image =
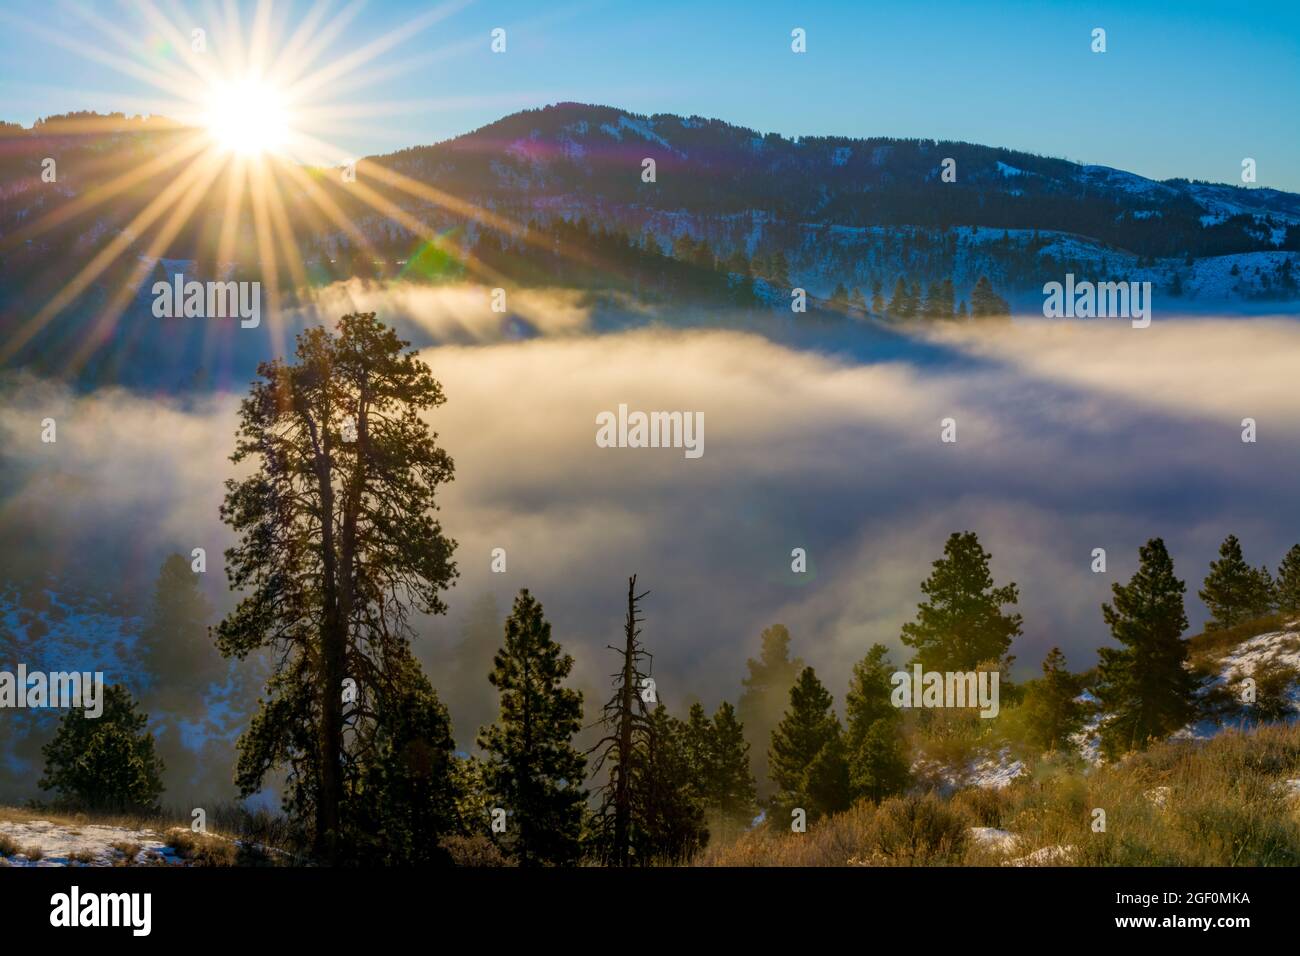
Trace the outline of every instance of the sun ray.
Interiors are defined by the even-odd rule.
[[[76,374],[101,343],[134,296],[149,268],[148,260],[156,260],[162,256],[179,231],[189,219],[194,209],[205,196],[209,185],[220,171],[221,165],[216,157],[209,156],[192,168],[196,170],[195,183],[172,209],[169,218],[151,239],[140,262],[129,274],[128,280],[121,285],[93,323],[88,333],[68,361],[67,372]]]
[[[0,249],[14,247],[91,210],[134,186],[160,174],[202,151],[206,144],[205,137],[195,132],[172,149],[106,183],[95,187],[68,203],[55,209],[0,241]]]
[[[6,362],[19,352],[49,321],[83,293],[89,285],[126,251],[139,235],[156,221],[185,191],[203,170],[202,162],[197,162],[190,165],[143,209],[43,307],[8,339],[0,349],[0,364]]]
[[[472,0],[452,0],[370,42],[311,74],[292,83],[287,90],[287,96],[292,101],[303,99],[309,94],[379,56],[429,26],[454,14],[467,5]]]

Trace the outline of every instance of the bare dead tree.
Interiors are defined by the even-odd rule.
[[[600,722],[608,733],[587,752],[601,751],[593,766],[598,774],[608,763],[610,779],[600,788],[601,804],[596,816],[603,856],[611,865],[628,866],[631,860],[634,831],[634,802],[633,785],[637,767],[648,764],[654,727],[641,690],[648,685],[654,660],[640,642],[639,602],[650,592],[636,593],[636,578],[634,574],[628,581],[628,604],[623,646],[607,645],[621,657],[621,667],[611,676],[615,692],[604,706]]]

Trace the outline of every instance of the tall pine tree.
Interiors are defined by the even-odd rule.
[[[1231,627],[1267,612],[1267,608],[1271,603],[1272,581],[1265,583],[1261,574],[1251,567],[1244,559],[1240,543],[1235,535],[1227,535],[1220,548],[1219,559],[1211,562],[1209,572],[1198,595],[1210,610],[1212,617],[1206,624],[1206,631]]]
[[[1279,566],[1276,585],[1276,598],[1278,611],[1288,616],[1300,614],[1300,543],[1291,547]]]
[[[480,732],[478,743],[487,756],[483,774],[488,791],[508,815],[507,831],[502,843],[520,865],[567,864],[577,860],[586,794],[584,789],[585,759],[572,745],[572,739],[582,726],[582,695],[561,685],[573,668],[573,660],[553,639],[541,605],[525,588],[517,596],[505,625],[505,642],[495,658],[490,680],[501,696],[498,721]]]
[[[846,702],[847,752],[850,786],[855,797],[869,799],[875,803],[905,790],[909,777],[909,763],[902,734],[902,714],[891,702],[893,668],[884,645],[874,644],[864,659],[855,664]]]
[[[769,755],[770,776],[777,790],[770,803],[777,826],[787,825],[795,808],[802,808],[810,821],[847,808],[850,801],[849,778],[841,727],[832,707],[833,701],[811,667],[805,667],[789,695],[789,707],[782,721],[772,733]]]
[[[335,334],[319,326],[299,334],[295,363],[265,362],[241,408],[234,462],[255,464],[243,478],[228,480],[221,515],[240,537],[225,556],[231,588],[247,592],[217,628],[219,650],[241,659],[265,647],[272,650],[275,663],[260,710],[239,742],[238,783],[245,796],[260,790],[267,772],[287,767],[286,811],[310,832],[317,859],[339,863],[352,836],[342,832],[343,804],[357,753],[370,746],[396,687],[394,679],[412,661],[408,609],[437,614],[446,610],[439,593],[455,579],[454,542],[445,537],[435,516],[437,487],[453,478],[453,465],[423,416],[446,401],[428,366],[370,312],[342,316]]]
[[[804,667],[803,660],[789,656],[790,634],[785,625],[775,624],[761,633],[761,651],[758,659],[750,658],[747,662],[748,676],[741,680],[744,688],[738,701],[737,712],[750,748],[754,774],[757,779],[760,796],[767,796],[772,792],[768,769],[767,751],[772,732],[781,720],[789,699],[790,690]]]
[[[1140,567],[1127,585],[1112,584],[1113,604],[1103,604],[1103,617],[1121,648],[1101,648],[1096,693],[1104,710],[1112,715],[1101,724],[1102,749],[1110,758],[1146,746],[1150,740],[1162,738],[1185,724],[1193,714],[1194,678],[1185,666],[1189,649],[1181,636],[1188,624],[1184,606],[1185,583],[1175,577],[1173,563],[1162,540],[1156,537],[1140,548]]]
[[[903,625],[901,641],[915,651],[913,661],[929,671],[972,671],[980,664],[1009,661],[1007,652],[1014,638],[1021,633],[1022,616],[1017,613],[1004,613],[1003,606],[1018,603],[1018,589],[1015,583],[995,588],[989,566],[991,555],[983,550],[975,532],[952,533],[945,545],[943,557],[933,563],[933,571],[921,587],[927,599],[918,605],[916,621]]]

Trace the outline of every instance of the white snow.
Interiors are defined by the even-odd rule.
[[[1005,852],[1009,852],[1016,849],[1019,840],[1018,836],[1004,829],[993,827],[970,827],[969,831],[974,842],[984,847]]]
[[[1077,849],[1074,845],[1053,845],[1043,847],[1028,854],[1005,862],[1003,866],[1015,866],[1019,867],[1032,866],[1040,866],[1056,864],[1070,864]]]
[[[0,822],[0,834],[9,837],[23,850],[39,847],[41,854],[40,859],[32,860],[22,851],[9,858],[0,858],[0,865],[53,867],[62,866],[110,866],[122,855],[113,849],[113,843],[137,844],[141,848],[132,861],[138,864],[159,863],[169,865],[183,865],[183,861],[173,848],[166,846],[153,830],[94,825],[65,826],[42,820],[23,822]],[[90,854],[94,862],[85,863],[71,859],[74,854]]]

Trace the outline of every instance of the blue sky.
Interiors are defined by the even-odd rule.
[[[365,115],[332,125],[327,138],[351,154],[368,154],[446,139],[519,109],[565,100],[602,103],[640,112],[695,113],[782,134],[892,135],[965,140],[1120,167],[1156,178],[1179,176],[1238,183],[1242,158],[1257,159],[1259,184],[1300,191],[1300,5],[1293,2],[1004,2],[818,3],[559,0],[549,3],[481,1],[447,5],[446,16],[414,33],[362,69],[386,73],[364,89],[326,88],[326,101],[357,105]],[[9,20],[0,20],[0,118],[27,124],[39,116],[76,109],[140,111],[167,98],[140,79]],[[68,39],[148,65],[159,56],[156,33],[131,0],[54,4],[33,14],[27,4],[0,0],[0,9]],[[370,0],[328,51],[335,59],[440,7],[437,3]],[[224,0],[182,3],[153,2],[184,30],[208,23]],[[113,23],[135,47],[128,55],[77,13],[84,9]],[[313,4],[274,4],[292,32]],[[490,30],[507,29],[507,53],[495,56],[488,50]],[[808,53],[790,52],[790,30],[807,30]],[[1092,28],[1107,30],[1107,53],[1090,52]],[[247,32],[256,3],[237,2]]]

